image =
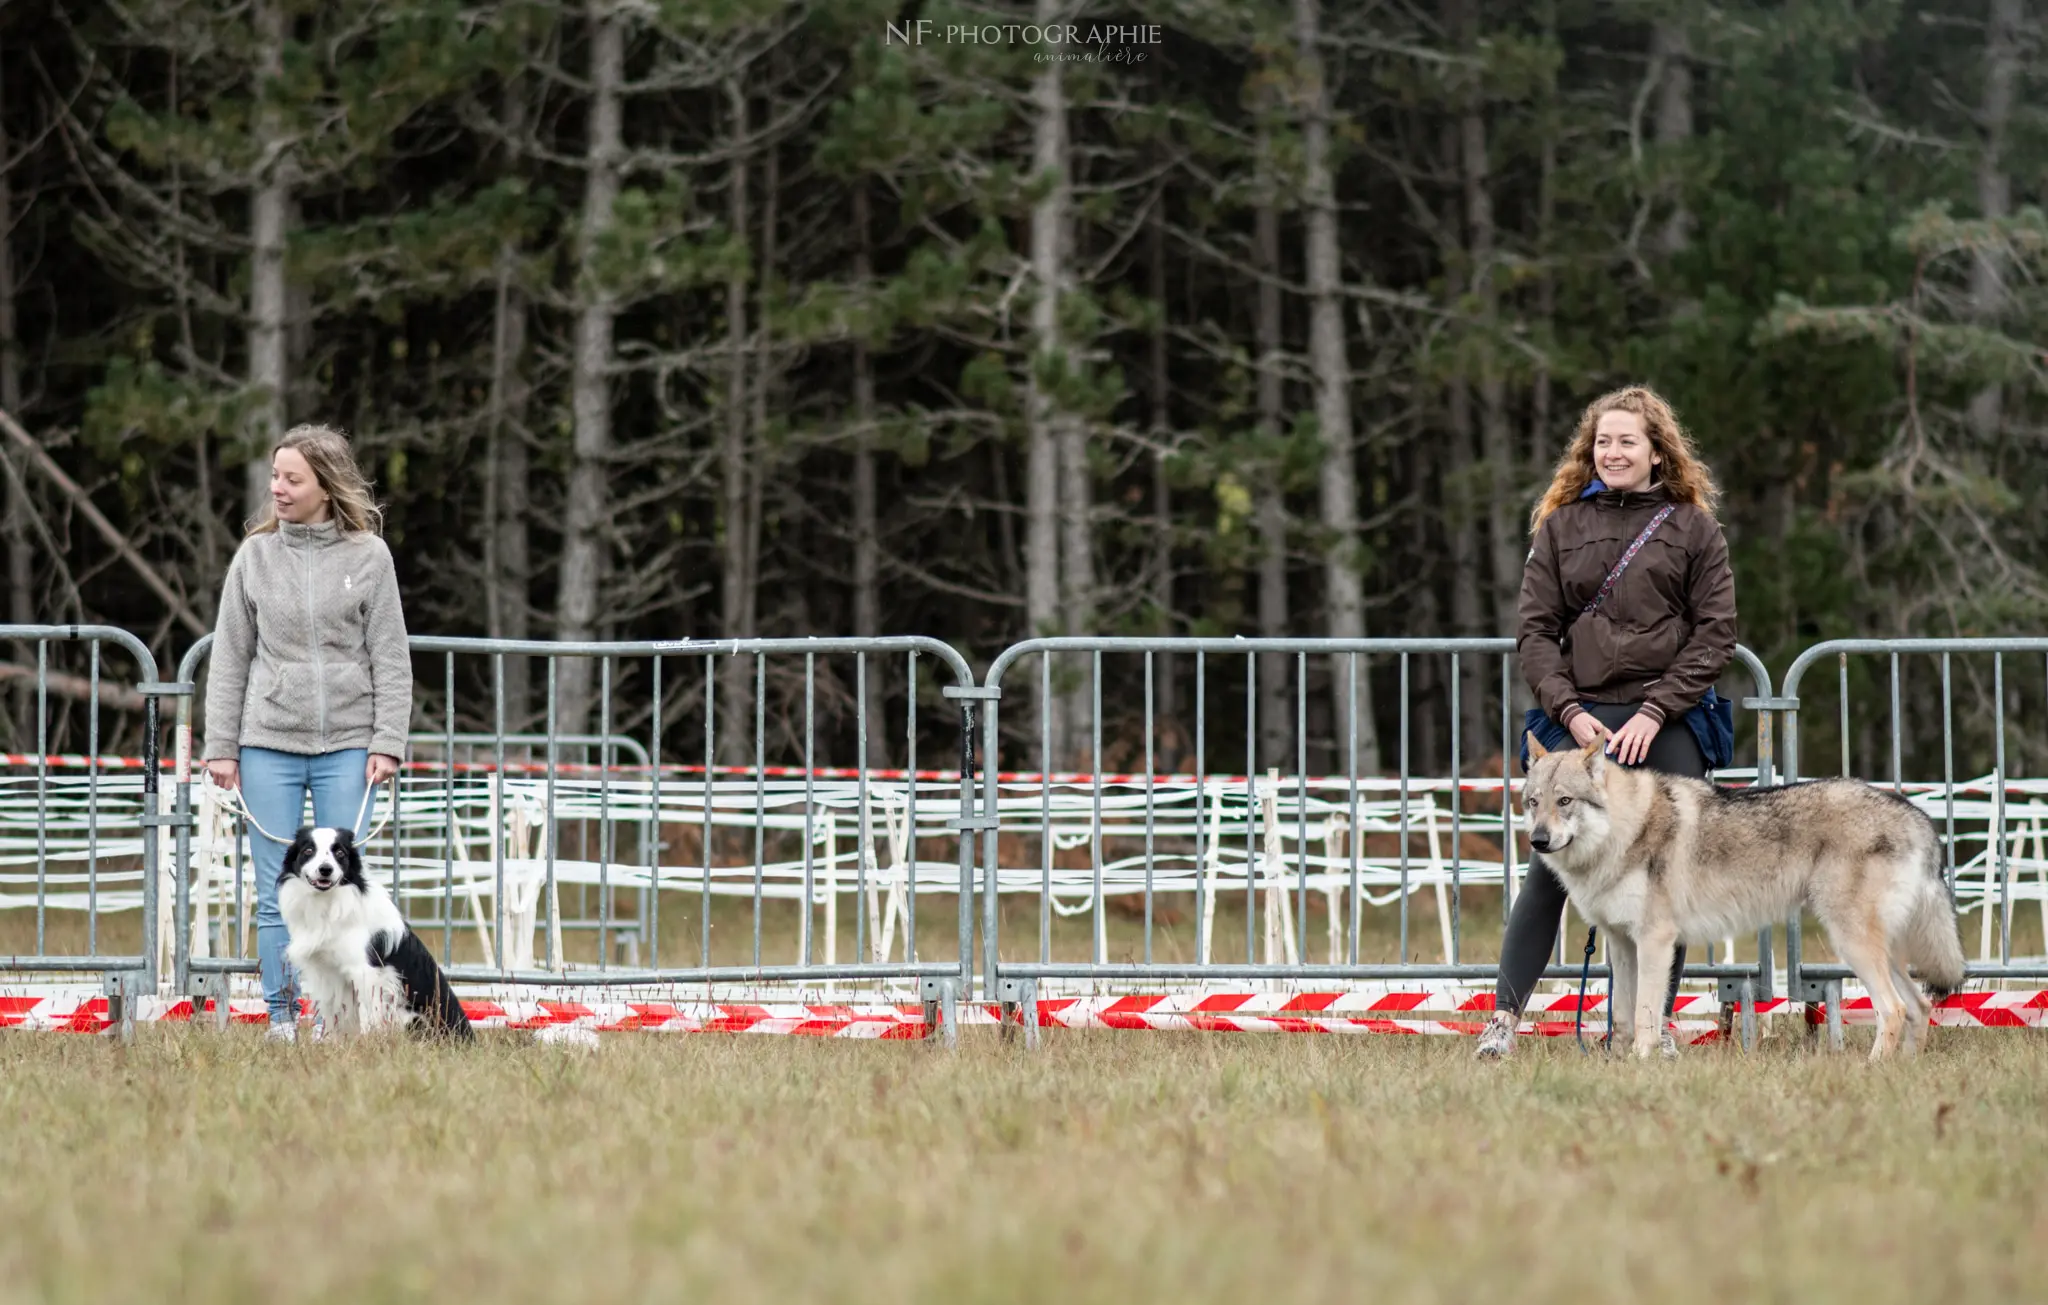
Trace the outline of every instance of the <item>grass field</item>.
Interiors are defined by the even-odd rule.
[[[714,1036],[611,1035],[595,1053],[494,1036],[467,1050],[404,1045],[266,1047],[251,1029],[152,1028],[128,1049],[103,1039],[24,1033],[0,1036],[1,1301],[624,1300],[1266,1301],[2007,1300],[2041,1297],[2048,1213],[2048,1038],[2027,1031],[1938,1031],[1921,1061],[1877,1068],[1775,1039],[1752,1056],[1701,1047],[1673,1066],[1584,1059],[1568,1041],[1525,1042],[1504,1066],[1474,1066],[1468,1039],[1068,1033],[1031,1055],[979,1029],[952,1055],[932,1045]]]

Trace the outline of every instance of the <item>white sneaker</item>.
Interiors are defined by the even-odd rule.
[[[284,1043],[294,1043],[297,1038],[297,1030],[296,1025],[289,1023],[271,1023],[266,1029],[264,1037],[267,1042]]]
[[[535,1039],[538,1043],[571,1046],[594,1051],[601,1045],[599,1035],[590,1028],[574,1025],[548,1025],[535,1030]]]
[[[1496,1010],[1489,1019],[1479,1036],[1475,1054],[1476,1058],[1484,1060],[1504,1059],[1512,1051],[1520,1020],[1515,1012]]]

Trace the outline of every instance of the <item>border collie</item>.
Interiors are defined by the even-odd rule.
[[[310,826],[299,830],[286,855],[278,883],[279,908],[290,935],[286,956],[330,1032],[344,1036],[417,1024],[424,1032],[466,1039],[474,1037],[470,1023],[427,947],[413,934],[383,886],[365,877],[352,830]]]

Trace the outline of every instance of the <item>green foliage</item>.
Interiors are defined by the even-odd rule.
[[[290,3],[283,77],[259,85],[251,7],[154,0],[67,7],[65,27],[7,20],[78,107],[55,133],[8,63],[6,121],[40,205],[15,250],[40,429],[77,432],[60,457],[126,524],[147,519],[152,481],[210,487],[216,517],[234,520],[249,417],[249,197],[274,166],[290,169],[291,413],[329,417],[360,431],[444,628],[473,628],[485,502],[500,305],[524,312],[515,434],[528,458],[536,610],[545,610],[573,428],[568,380],[578,311],[596,293],[617,307],[609,384],[622,446],[610,562],[673,602],[645,628],[716,624],[717,442],[728,414],[727,285],[747,291],[747,414],[760,393],[767,628],[844,626],[855,345],[869,369],[892,629],[946,629],[985,647],[1019,634],[1024,435],[1034,390],[1087,431],[1102,618],[1128,628],[1239,632],[1255,607],[1256,505],[1271,487],[1289,516],[1291,624],[1317,629],[1324,553],[1343,548],[1364,566],[1375,634],[1443,628],[1453,584],[1446,527],[1488,531],[1496,468],[1450,456],[1451,392],[1500,382],[1517,494],[1534,490],[1585,399],[1639,380],[1668,393],[1720,483],[1747,640],[1771,659],[1833,634],[2037,630],[2046,621],[2048,305],[2048,130],[2034,5],[2001,154],[2013,211],[1994,220],[1979,205],[1985,39],[1980,5],[1954,0],[1478,1],[1476,42],[1459,47],[1440,7],[1322,4],[1363,537],[1322,538],[1300,191],[1307,161],[1293,4],[1274,0],[1145,0],[1115,20],[1163,26],[1144,64],[1062,66],[1070,155],[1056,172],[1033,159],[1038,62],[1030,44],[887,39],[888,24],[1023,23],[1024,8],[954,1],[665,0],[629,10],[620,192],[602,233],[584,231],[588,14],[557,0]],[[1265,203],[1280,220],[1282,418],[1272,429],[1258,411],[1254,216]],[[1691,134],[1660,143],[1649,39],[1656,24],[1681,24],[1692,48]],[[1058,182],[1073,194],[1063,283],[1048,292],[1032,271],[1034,205]],[[1494,256],[1480,267],[1459,152],[1471,103],[1487,145]],[[174,541],[157,560],[200,592],[214,581]],[[749,168],[749,222],[734,230],[727,204],[736,168]],[[1166,612],[1151,581],[1162,537],[1176,579]],[[732,139],[732,86],[748,94],[752,137]],[[855,189],[865,198],[867,274],[856,274]],[[1984,259],[2007,269],[1997,303],[1979,303]],[[1039,339],[1032,309],[1052,292],[1057,330]],[[1172,501],[1164,533],[1153,515],[1154,467]],[[136,606],[132,593],[94,589],[111,615]],[[773,148],[774,256],[763,238]]]

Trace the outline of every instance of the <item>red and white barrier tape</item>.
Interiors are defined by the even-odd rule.
[[[1466,1035],[1478,1032],[1492,1007],[1492,993],[1472,990],[1393,990],[1288,994],[1197,994],[1046,998],[1038,1001],[1037,1018],[1043,1028]],[[913,1040],[929,1033],[919,1005],[873,1001],[847,1003],[753,1002],[573,1001],[542,998],[471,998],[463,1004],[477,1027],[524,1030],[567,1025],[603,1032],[747,1033]],[[80,987],[0,994],[0,1028],[97,1033],[110,1028],[107,998],[94,989]],[[1958,993],[1938,1004],[1932,1022],[1943,1027],[2048,1027],[2048,991]],[[1696,1042],[1713,1038],[1721,1008],[1711,995],[1682,994],[1676,1012],[1678,1030]],[[136,1016],[139,1022],[185,1022],[196,1017],[192,1000],[151,997],[139,1000]],[[231,999],[229,1020],[251,1024],[268,1018],[260,997]],[[1539,998],[1530,1014],[1567,1017],[1576,1011],[1576,994]],[[1521,1031],[1534,1037],[1571,1034],[1572,1020],[1525,1019]],[[1875,1021],[1868,996],[1851,996],[1842,1003],[1845,1022],[1863,1024]],[[992,1026],[999,1017],[992,1004],[962,1003],[961,1023]],[[1782,998],[1755,1004],[1758,1014],[1788,1013],[1793,1004]],[[1587,1014],[1603,1013],[1604,996],[1588,994]],[[1605,1018],[1587,1021],[1588,1032],[1605,1032]]]

